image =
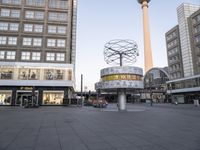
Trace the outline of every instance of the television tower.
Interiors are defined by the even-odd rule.
[[[149,0],[136,0],[142,5],[143,13],[143,22],[144,38],[144,55],[145,59],[144,57],[145,63],[145,73],[152,68],[153,68],[152,52],[151,47],[150,33],[149,29],[149,25],[148,10],[148,3],[151,1]]]

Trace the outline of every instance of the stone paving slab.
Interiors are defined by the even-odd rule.
[[[108,108],[102,109],[90,107],[40,107],[36,109],[25,109],[18,107],[0,107],[0,150],[200,150],[200,107],[194,107],[194,105],[182,105],[160,104],[154,104],[153,107],[145,104],[128,104],[128,112],[117,112],[116,104],[109,104]]]

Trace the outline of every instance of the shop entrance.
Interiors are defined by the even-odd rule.
[[[15,104],[17,105],[24,106],[28,104],[34,106],[34,105],[38,105],[38,91],[35,91],[35,93],[33,96],[32,91],[17,91],[16,101]]]

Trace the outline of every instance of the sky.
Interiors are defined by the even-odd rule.
[[[137,62],[131,66],[135,66],[140,67],[144,69],[144,59],[143,28],[143,22],[141,5],[135,0],[78,0],[77,16],[76,59],[76,69],[75,73],[76,79],[76,91],[80,91],[81,85],[81,74],[83,74],[83,91],[94,91],[94,84],[100,80],[100,70],[107,67],[112,67],[108,64],[104,61],[104,45],[111,40],[118,39],[129,39],[133,40],[137,43],[139,52],[139,56],[137,58]],[[177,14],[176,10],[179,5],[183,3],[187,3],[196,4],[200,5],[200,0],[152,0],[149,4],[149,21],[150,27],[151,41],[153,60],[154,67],[163,67],[167,66],[167,59],[165,37],[165,33],[178,24],[177,18]]]

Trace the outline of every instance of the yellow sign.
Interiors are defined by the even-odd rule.
[[[142,80],[142,76],[138,75],[123,74],[117,74],[113,75],[109,75],[102,77],[102,81],[106,81],[121,80],[137,80],[141,81]]]
[[[20,90],[32,90],[34,88],[32,87],[21,87]]]

